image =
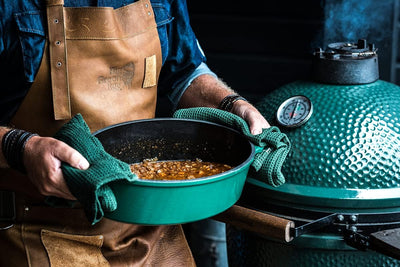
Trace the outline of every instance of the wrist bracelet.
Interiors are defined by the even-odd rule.
[[[229,112],[232,110],[233,106],[234,103],[239,100],[243,100],[247,102],[248,102],[245,98],[237,94],[233,94],[226,96],[220,103],[218,107],[219,109],[224,110]]]
[[[26,171],[23,162],[23,155],[26,144],[28,140],[34,136],[37,136],[37,134],[32,133],[22,130],[16,129],[12,129],[6,133],[3,137],[2,142],[2,151],[5,158],[10,167],[15,169],[23,173],[27,172]]]

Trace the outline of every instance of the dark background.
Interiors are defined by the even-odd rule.
[[[334,42],[356,42],[361,38],[375,44],[378,49],[380,73],[380,79],[396,83],[400,82],[400,76],[398,60],[399,10],[399,0],[317,0],[297,1],[293,0],[281,1],[259,0],[255,1],[209,0],[198,1],[188,0],[188,7],[193,29],[208,59],[207,63],[227,84],[254,103],[269,92],[278,88],[282,85],[300,79],[309,79],[312,52],[318,47],[326,48],[327,44]]]

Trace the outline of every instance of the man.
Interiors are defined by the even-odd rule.
[[[133,266],[137,265],[160,266],[190,266],[194,264],[180,226],[165,226],[155,227],[131,225],[104,219],[94,226],[86,221],[81,207],[52,208],[43,203],[44,196],[54,196],[72,200],[76,199],[68,189],[60,167],[62,161],[83,170],[89,167],[87,160],[75,150],[64,143],[51,137],[61,126],[77,113],[81,113],[92,131],[112,124],[135,119],[150,118],[154,116],[157,95],[166,95],[174,109],[199,106],[219,107],[222,101],[232,112],[247,120],[253,135],[270,126],[260,113],[250,104],[236,95],[210,71],[205,63],[205,57],[190,27],[185,0],[167,1],[114,1],[34,0],[0,1],[0,76],[2,83],[0,87],[0,130],[1,150],[0,154],[0,189],[15,192],[17,218],[12,228],[0,230],[0,266],[54,266],[67,262],[72,266],[109,266]]]

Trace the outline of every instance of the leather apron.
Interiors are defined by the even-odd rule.
[[[43,136],[51,136],[74,114],[81,113],[92,131],[117,123],[130,120],[154,117],[157,91],[157,83],[162,61],[160,44],[152,7],[149,0],[142,0],[117,9],[109,8],[64,8],[62,0],[49,0],[47,7],[49,34],[41,65],[32,87],[12,121],[14,127],[38,133]],[[127,224],[114,221],[105,218],[93,226],[86,219],[83,209],[79,208],[61,207],[54,208],[43,204],[43,198],[25,176],[11,169],[0,171],[0,189],[16,189],[16,223],[9,229],[0,231],[0,266],[186,266],[195,266],[193,258],[183,233],[181,226],[146,226]]]

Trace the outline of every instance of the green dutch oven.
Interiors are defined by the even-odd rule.
[[[204,161],[224,163],[234,167],[230,170],[220,174],[198,179],[179,181],[169,181],[137,180],[133,182],[118,182],[111,185],[119,207],[114,212],[106,213],[105,217],[119,221],[138,224],[151,225],[178,224],[196,221],[213,216],[231,207],[240,197],[250,165],[254,159],[255,147],[242,135],[233,129],[209,122],[194,120],[165,118],[133,121],[111,126],[98,131],[94,134],[101,142],[108,153],[121,160],[130,164],[140,162],[145,159],[154,158],[161,160],[189,160],[200,159]]]

